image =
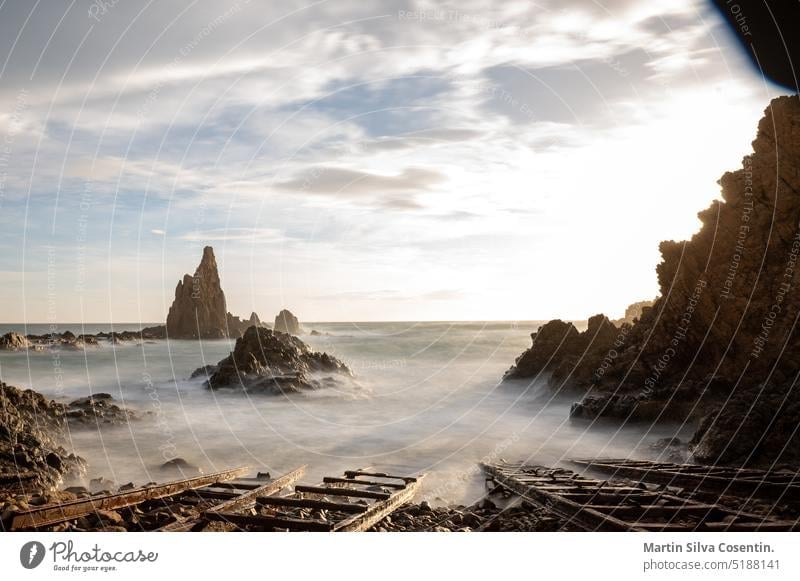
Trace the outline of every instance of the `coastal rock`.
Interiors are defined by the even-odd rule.
[[[243,320],[238,317],[231,314],[232,313],[227,313],[227,322],[226,329],[229,337],[240,337],[250,326],[264,326],[256,312],[252,312],[248,320]]]
[[[742,169],[724,174],[719,181],[722,197],[698,214],[703,226],[689,241],[663,241],[660,246],[662,262],[656,267],[661,295],[650,308],[645,308],[626,334],[625,343],[587,397],[578,407],[582,415],[604,415],[618,407],[611,399],[637,402],[634,407],[666,410],[677,401],[685,411],[681,420],[706,418],[692,443],[695,457],[708,462],[761,465],[800,458],[795,431],[785,426],[795,412],[800,392],[792,387],[800,366],[800,330],[795,323],[800,315],[800,301],[795,300],[800,258],[800,102],[799,96],[774,98],[760,121],[752,153],[743,158]],[[550,343],[541,355],[525,357],[534,371],[554,348]],[[574,352],[560,350],[546,367],[555,368]]]
[[[627,327],[618,328],[601,313],[589,319],[586,331],[579,333],[573,324],[559,320],[553,320],[539,328],[537,332],[532,334],[532,346],[517,359],[514,366],[506,372],[505,379],[540,378],[547,380],[550,386],[557,388],[566,387],[587,387],[597,382],[605,373],[610,361],[618,356],[618,350],[623,347]]]
[[[275,331],[292,335],[300,335],[302,331],[299,321],[289,310],[284,309],[275,317],[275,321],[273,327]]]
[[[205,384],[211,388],[240,388],[268,393],[289,393],[309,389],[318,389],[333,381],[333,377],[321,375],[333,374],[350,376],[351,372],[344,363],[326,353],[314,352],[306,344],[296,337],[260,327],[252,326],[236,342],[234,350],[228,357],[219,362],[218,369]]]
[[[105,424],[120,425],[137,418],[136,414],[130,410],[126,409],[115,404],[111,395],[106,393],[99,393],[72,401],[67,407],[66,416],[70,424],[90,425]]]
[[[10,332],[0,337],[0,350],[15,351],[26,350],[31,347],[31,344],[26,337],[14,332]]]
[[[169,310],[166,323],[167,337],[178,339],[222,338],[226,336],[227,313],[225,296],[222,290],[215,257],[212,247],[206,246],[200,263],[193,276],[186,274],[176,287],[174,301]]]
[[[64,475],[79,476],[85,469],[85,461],[64,449],[60,443],[65,439],[64,426],[65,406],[58,404],[31,390],[22,390],[0,382],[0,489],[17,489],[25,491],[48,489],[56,485]]]

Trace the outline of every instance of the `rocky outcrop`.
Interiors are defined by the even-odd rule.
[[[65,408],[32,390],[22,390],[0,382],[0,488],[29,491],[50,488],[58,483],[65,474],[80,474],[85,468],[85,462],[80,458],[67,452],[60,443],[64,438]]]
[[[256,312],[252,312],[248,320],[243,320],[238,317],[231,314],[232,313],[227,313],[227,319],[226,330],[229,337],[240,337],[250,326],[264,326]]]
[[[532,334],[532,346],[517,359],[514,366],[506,372],[505,379],[540,378],[548,381],[552,387],[588,387],[599,380],[617,356],[617,350],[623,346],[628,326],[618,328],[603,315],[597,315],[589,319],[586,331],[579,333],[573,324],[559,320],[553,320],[539,328],[537,332]]]
[[[119,425],[128,423],[129,420],[137,419],[137,415],[132,411],[116,404],[112,396],[106,393],[98,393],[70,402],[67,407],[66,417],[70,424],[95,426],[101,424]]]
[[[800,251],[800,98],[793,96],[774,99],[759,124],[752,154],[745,156],[741,169],[724,174],[719,181],[722,196],[699,214],[702,227],[690,240],[661,242],[662,261],[657,267],[661,295],[628,331],[624,345],[603,374],[592,383],[589,395],[577,408],[581,415],[618,415],[637,408],[675,413],[683,413],[683,420],[705,418],[692,443],[696,457],[706,462],[769,464],[778,461],[797,462],[800,452],[795,432],[799,391],[793,387],[800,368],[800,301],[796,300]]]
[[[0,350],[15,351],[26,350],[31,347],[31,344],[27,338],[14,332],[10,332],[0,337]]]
[[[300,335],[302,331],[299,321],[289,310],[284,309],[275,317],[275,321],[273,327],[275,331],[285,333],[292,335]]]
[[[174,301],[168,312],[166,324],[166,330],[168,338],[181,339],[221,338],[226,336],[227,313],[225,296],[222,290],[216,261],[212,247],[206,246],[200,263],[193,276],[186,274],[176,287]]]
[[[296,337],[261,327],[252,326],[236,342],[234,350],[228,357],[219,362],[217,369],[206,382],[207,386],[213,389],[222,388],[235,388],[274,394],[289,393],[310,389],[316,389],[335,383],[334,375],[350,376],[351,372],[344,363],[326,353],[314,352],[304,343]]]
[[[619,326],[624,323],[633,324],[641,317],[645,309],[651,308],[655,302],[655,300],[649,300],[645,301],[640,301],[632,304],[627,307],[624,316],[620,319],[613,321],[615,325]]]

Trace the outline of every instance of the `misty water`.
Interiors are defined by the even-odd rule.
[[[314,348],[336,355],[352,367],[356,379],[337,388],[279,397],[224,390],[210,391],[203,386],[203,378],[187,379],[195,368],[221,360],[231,350],[233,341],[161,341],[90,348],[85,351],[0,352],[0,376],[7,384],[33,388],[63,403],[87,394],[106,392],[144,417],[123,426],[72,428],[69,434],[71,448],[89,461],[89,477],[103,476],[119,483],[164,480],[157,468],[166,460],[179,456],[209,472],[242,465],[277,475],[302,464],[309,464],[308,482],[352,468],[368,466],[403,473],[428,473],[420,498],[437,503],[469,503],[483,492],[483,480],[476,466],[481,460],[522,459],[537,463],[567,465],[564,459],[589,456],[652,457],[649,444],[660,438],[677,434],[680,426],[670,425],[621,427],[610,422],[569,421],[568,412],[574,397],[554,397],[547,388],[528,382],[500,382],[503,373],[529,344],[537,323],[308,323],[324,335],[301,337]],[[60,327],[77,333],[107,330],[108,326]],[[46,333],[46,327],[28,326],[27,333]],[[117,330],[139,327],[118,325]]]

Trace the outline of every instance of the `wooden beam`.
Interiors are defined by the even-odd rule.
[[[409,501],[413,498],[417,491],[424,475],[421,475],[415,478],[413,482],[409,482],[405,488],[396,492],[388,499],[384,501],[375,503],[362,513],[340,522],[335,525],[333,530],[340,532],[352,532],[363,531],[368,529],[376,524],[395,510],[401,505]]]
[[[333,523],[316,519],[301,519],[289,517],[276,517],[261,515],[247,515],[235,513],[209,513],[210,520],[228,523],[241,527],[248,526],[252,526],[269,529],[276,528],[300,531],[307,531],[328,532],[332,530]]]
[[[301,485],[295,486],[295,491],[301,493],[307,493],[318,494],[326,496],[343,496],[361,498],[368,498],[382,500],[388,499],[392,494],[387,493],[336,487],[311,486]]]
[[[273,496],[269,497],[255,499],[258,506],[280,506],[287,507],[306,508],[354,513],[360,513],[366,511],[370,505],[353,503],[324,501],[313,499],[290,497]]]
[[[384,478],[390,479],[401,480],[405,482],[414,482],[417,478],[411,477],[397,476],[379,472],[373,472],[358,470],[352,471],[345,471],[344,475],[348,478],[354,478],[357,476],[362,476]]]
[[[99,510],[114,510],[137,504],[147,500],[159,499],[218,482],[231,480],[250,471],[249,467],[238,468],[171,482],[142,487],[119,493],[85,498],[59,504],[52,504],[18,512],[13,516],[11,530],[35,528],[55,524],[91,514]]]
[[[327,484],[335,483],[342,484],[355,484],[373,486],[378,486],[396,489],[404,489],[406,484],[392,483],[385,483],[381,482],[360,480],[353,478],[349,478],[331,477],[327,476],[323,478],[323,482]]]
[[[300,467],[245,493],[213,507],[206,511],[206,515],[211,512],[229,512],[239,510],[243,508],[255,505],[257,497],[265,497],[278,492],[284,488],[293,484],[303,476],[308,467],[304,465]]]

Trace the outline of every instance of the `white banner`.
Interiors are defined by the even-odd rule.
[[[129,534],[97,533],[66,534],[33,532],[0,534],[0,579],[86,579],[141,580],[154,579],[231,580],[235,577],[261,579],[283,576],[296,579],[347,580],[374,578],[382,581],[435,578],[496,580],[502,575],[514,575],[518,580],[547,578],[562,581],[584,577],[589,581],[600,579],[800,579],[800,536],[792,533],[728,533],[662,534],[592,533],[399,533],[395,534],[367,533],[341,534],[311,533],[288,534],[272,533],[133,533]]]

